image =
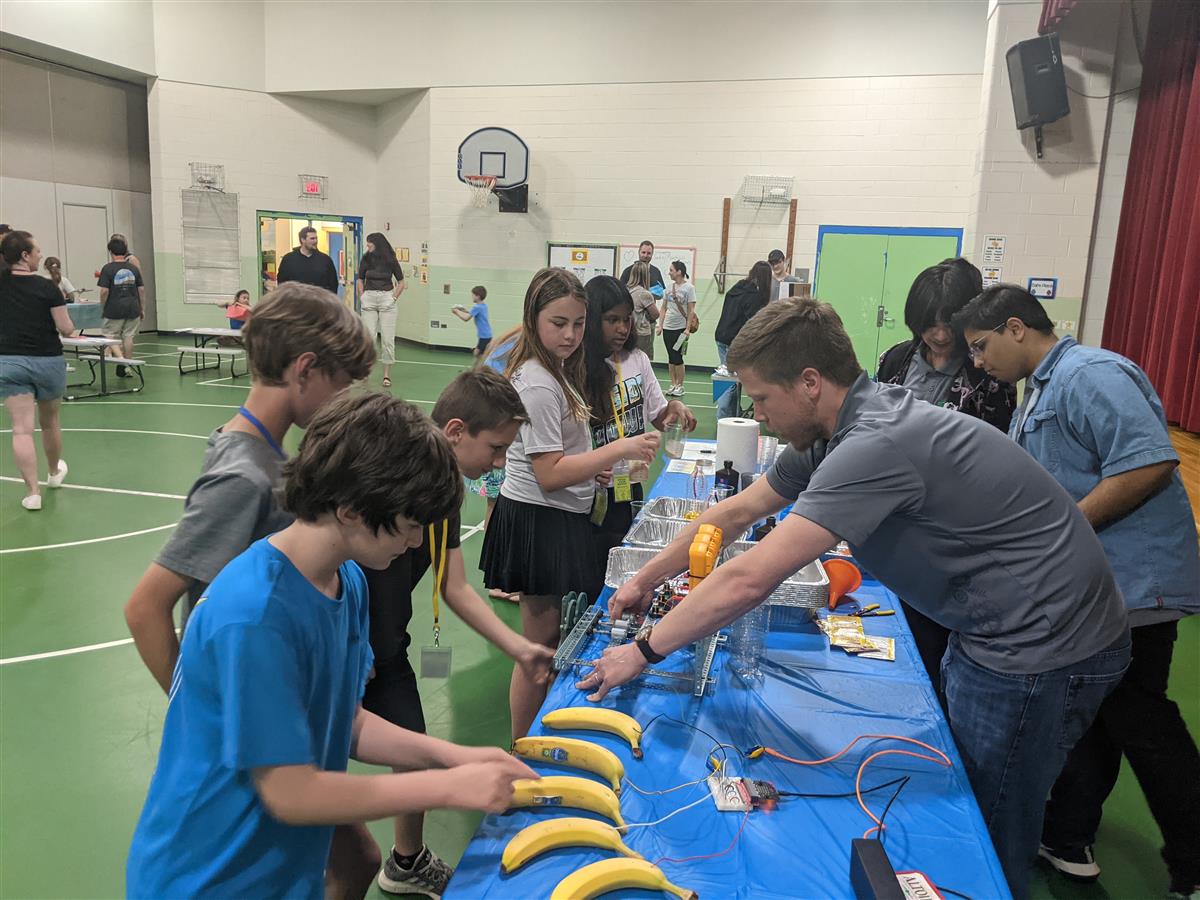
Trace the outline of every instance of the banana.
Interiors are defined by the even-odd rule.
[[[533,761],[546,762],[581,769],[602,776],[610,782],[613,792],[619,795],[624,774],[624,768],[618,757],[606,748],[590,742],[572,738],[552,736],[519,737],[513,744],[512,754]]]
[[[630,716],[615,710],[597,707],[570,707],[553,710],[543,716],[541,721],[544,726],[558,730],[567,729],[590,730],[600,731],[614,734],[624,738],[630,743],[634,757],[641,760],[643,753],[639,745],[643,730],[639,723]]]
[[[547,776],[537,779],[520,779],[513,783],[514,792],[510,807],[566,807],[587,810],[606,816],[623,829],[625,824],[622,818],[618,798],[610,788],[588,779],[572,776]]]
[[[606,823],[580,817],[567,817],[546,820],[524,828],[509,841],[503,852],[500,867],[502,873],[509,874],[543,853],[562,847],[585,846],[610,850],[634,858],[641,857],[624,844],[617,829]]]
[[[637,888],[663,891],[685,900],[698,900],[698,894],[670,883],[659,868],[641,859],[613,858],[590,864],[576,871],[559,882],[551,896],[551,900],[589,900],[607,892],[628,888]]]

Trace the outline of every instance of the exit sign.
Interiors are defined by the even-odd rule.
[[[299,181],[300,197],[323,199],[325,197],[326,189],[326,177],[313,175],[299,175]]]

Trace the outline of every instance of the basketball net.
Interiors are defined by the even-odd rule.
[[[485,208],[488,202],[488,198],[494,189],[497,181],[496,176],[476,175],[466,175],[464,177],[471,191],[471,198],[473,206],[480,208]]]

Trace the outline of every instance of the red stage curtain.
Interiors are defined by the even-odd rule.
[[[1039,22],[1038,33],[1042,35],[1057,30],[1059,24],[1071,11],[1080,0],[1043,0],[1043,7]]]
[[[1130,358],[1145,370],[1160,395],[1169,421],[1193,432],[1200,431],[1200,66],[1196,66],[1200,37],[1200,3],[1193,0],[1155,0],[1150,17],[1143,76],[1131,147],[1102,342],[1104,346]]]

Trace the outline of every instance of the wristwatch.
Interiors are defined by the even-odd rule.
[[[656,664],[662,662],[666,657],[655,652],[650,645],[649,640],[652,630],[652,626],[647,626],[638,632],[635,643],[647,662],[651,664]]]

